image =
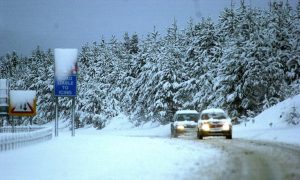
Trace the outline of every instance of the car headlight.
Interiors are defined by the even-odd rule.
[[[180,130],[184,130],[184,126],[183,125],[179,125],[175,127],[177,128],[175,129]]]
[[[222,127],[222,129],[226,131],[230,130],[230,125],[227,123],[225,123]]]
[[[210,130],[209,124],[202,124],[201,128],[203,129],[201,130],[208,131]]]

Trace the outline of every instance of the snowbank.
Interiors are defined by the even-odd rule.
[[[113,118],[107,123],[106,127],[101,130],[105,131],[122,130],[125,130],[133,128],[134,126],[129,120],[129,118],[123,114],[122,114],[118,115],[119,116]]]
[[[140,136],[159,137],[169,137],[170,135],[170,125],[160,125],[159,123],[149,122],[148,122],[137,127],[132,123],[126,115],[122,114],[119,115],[119,116],[112,118],[110,122],[106,125],[107,126],[99,131],[103,134],[113,134],[131,136]]]
[[[291,121],[300,122],[300,95],[297,95],[275,105],[266,110],[257,116],[251,121],[234,126],[233,137],[236,138],[242,138],[258,140],[263,140],[279,142],[294,144],[300,145],[300,124],[296,125],[291,124],[287,123]]]

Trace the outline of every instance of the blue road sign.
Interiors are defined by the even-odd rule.
[[[66,78],[67,79],[60,80],[55,77],[55,96],[76,96],[77,92],[76,93],[77,87],[77,76],[75,75],[71,75]]]

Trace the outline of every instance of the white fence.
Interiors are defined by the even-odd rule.
[[[0,151],[4,151],[18,148],[23,146],[40,142],[52,139],[52,128],[32,127],[17,127],[13,128],[9,127],[3,127],[5,128],[0,128]]]

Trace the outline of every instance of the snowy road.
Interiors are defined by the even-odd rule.
[[[7,180],[16,180],[20,179],[24,180],[71,179],[92,179],[96,180],[101,179],[120,179],[124,180],[145,179],[154,179],[158,180],[173,179],[268,179],[300,179],[300,174],[298,171],[300,167],[300,152],[299,147],[288,146],[280,144],[262,143],[239,139],[228,140],[221,138],[207,138],[203,140],[199,140],[194,137],[183,137],[171,139],[167,136],[155,136],[139,131],[109,132],[99,133],[94,131],[91,133],[82,132],[75,137],[70,137],[70,133],[62,133],[59,138],[55,138],[51,141],[38,144],[11,151],[0,153],[0,166],[1,172],[0,179]]]
[[[228,158],[226,164],[226,172],[222,175],[228,179],[236,180],[243,179],[248,180],[255,179],[266,179],[279,180],[283,179],[287,180],[294,179],[300,179],[300,147],[285,144],[257,141],[252,141],[240,139],[234,139],[230,141],[220,138],[208,138],[201,142],[202,143],[210,145],[221,150],[226,153]],[[224,163],[220,164],[215,164],[216,168]]]
[[[68,121],[61,121],[60,127],[62,127],[59,136],[50,141],[25,147],[7,152],[0,152],[0,180],[7,180],[93,180],[148,180],[167,180],[171,179],[180,180],[209,180],[230,179],[234,180],[245,179],[275,179],[296,180],[300,179],[300,126],[292,126],[287,124],[283,117],[292,107],[300,107],[300,94],[276,105],[260,114],[252,121],[234,127],[232,140],[208,137],[203,140],[198,140],[195,134],[190,137],[170,138],[170,125],[158,126],[150,122],[140,127],[134,127],[127,117],[123,115],[116,117],[101,131],[90,128],[76,129],[76,136],[72,137],[67,127]],[[48,126],[54,127],[53,123]],[[282,141],[289,144],[282,144]]]

